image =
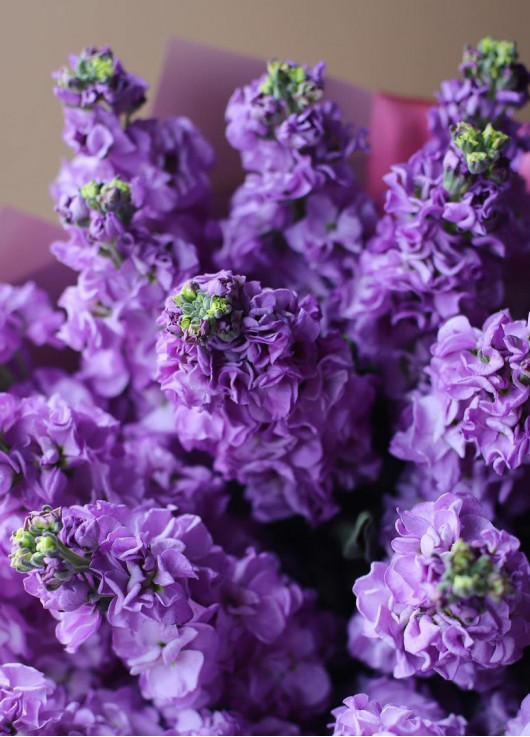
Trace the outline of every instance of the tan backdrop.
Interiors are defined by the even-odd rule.
[[[66,152],[60,141],[62,122],[60,107],[51,92],[50,72],[65,63],[68,53],[78,51],[82,46],[110,44],[128,67],[155,84],[168,38],[177,36],[265,58],[292,58],[310,63],[325,58],[330,74],[361,85],[401,94],[429,96],[444,77],[454,76],[463,45],[487,34],[517,40],[523,60],[530,64],[530,0],[416,0],[2,0],[0,7],[0,69],[2,100],[0,123],[0,201],[54,220],[47,184],[56,173],[60,159]]]

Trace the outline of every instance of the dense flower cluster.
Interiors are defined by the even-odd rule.
[[[429,119],[431,138],[408,162],[392,167],[383,216],[354,179],[350,154],[366,150],[363,131],[354,131],[324,89],[324,67],[272,61],[263,76],[234,92],[226,113],[228,142],[240,152],[245,179],[218,220],[213,215],[209,177],[214,150],[188,119],[136,119],[148,86],[122,66],[109,48],[86,48],[53,77],[65,120],[64,137],[75,157],[64,164],[51,190],[66,236],[51,251],[74,272],[56,307],[35,283],[0,286],[0,735],[378,735],[523,734],[530,730],[527,647],[530,643],[529,484],[530,474],[530,300],[525,279],[530,254],[530,206],[519,166],[530,141],[513,115],[527,102],[530,77],[512,43],[487,38],[465,50],[460,79],[444,83]]]
[[[474,498],[445,494],[435,502],[424,502],[401,514],[396,526],[399,535],[392,542],[393,553],[389,561],[373,563],[369,574],[357,580],[354,587],[358,608],[364,620],[364,636],[381,639],[395,650],[394,676],[399,677],[437,673],[465,688],[473,688],[481,671],[513,663],[521,656],[522,649],[530,643],[530,631],[527,624],[530,604],[530,567],[526,556],[519,551],[519,541],[505,531],[498,530],[482,514],[482,509]]]
[[[15,734],[37,734],[42,733],[42,728],[56,720],[57,709],[50,706],[48,702],[55,688],[54,684],[44,677],[42,673],[33,668],[17,663],[5,663],[0,668],[0,711],[1,715],[0,734],[4,735]]]
[[[464,120],[479,125],[490,123],[514,129],[506,114],[522,108],[528,101],[530,76],[526,67],[519,62],[516,44],[505,40],[500,41],[487,37],[479,42],[476,47],[470,46],[465,47],[463,62],[460,67],[462,78],[444,81],[437,96],[441,106],[430,111],[430,119],[431,129],[438,135],[444,135],[444,131]]]
[[[72,68],[56,73],[56,93],[64,105],[65,139],[77,156],[64,165],[52,189],[59,213],[70,240],[53,244],[53,251],[59,260],[79,272],[77,284],[65,291],[60,303],[68,315],[59,337],[81,355],[81,376],[101,397],[114,398],[129,389],[139,406],[145,405],[145,392],[153,387],[155,330],[154,323],[169,290],[199,267],[197,247],[204,241],[202,222],[208,211],[209,188],[208,173],[214,163],[213,150],[189,120],[185,118],[130,120],[130,115],[145,102],[145,83],[124,71],[120,63],[108,49],[89,48],[72,59]],[[155,392],[147,407],[159,400]]]
[[[59,344],[53,335],[61,325],[63,320],[61,313],[53,309],[47,294],[30,281],[19,288],[4,283],[0,283],[0,389],[4,390],[10,387],[14,382],[26,379],[31,360],[30,347],[48,344]]]
[[[445,716],[439,704],[416,689],[413,683],[395,681],[388,678],[380,678],[363,684],[367,692],[346,698],[343,705],[332,712],[335,719],[333,735],[372,735],[379,734],[402,735],[464,735],[466,726],[465,719],[454,715]]]
[[[356,132],[343,122],[340,109],[332,102],[324,99],[324,66],[321,62],[312,69],[289,62],[271,62],[263,76],[233,94],[226,110],[228,141],[241,153],[242,164],[247,173],[244,183],[233,196],[229,218],[222,223],[223,247],[216,257],[217,265],[257,279],[266,286],[295,288],[301,295],[312,293],[321,301],[326,325],[343,328],[342,288],[353,279],[361,250],[375,227],[376,213],[373,201],[356,185],[348,160],[353,151],[366,149],[363,130]]]
[[[360,479],[371,479],[378,468],[371,446],[369,424],[373,390],[370,378],[357,375],[346,343],[335,331],[322,338],[320,312],[316,300],[310,296],[300,299],[289,289],[262,289],[260,285],[226,271],[194,278],[168,299],[161,321],[163,327],[157,347],[160,385],[174,405],[177,431],[185,447],[211,451],[218,471],[244,484],[258,520],[272,520],[300,513],[313,522],[330,517],[338,509],[332,495],[334,481],[348,491]]]
[[[442,94],[439,107],[433,112],[433,138],[405,163],[395,166],[385,180],[389,188],[385,203],[385,215],[378,224],[376,234],[361,255],[357,279],[351,291],[347,313],[351,318],[350,332],[365,360],[382,367],[388,394],[398,399],[417,382],[420,371],[428,360],[430,344],[443,321],[455,315],[466,314],[472,322],[483,321],[492,310],[501,307],[504,295],[503,264],[507,269],[513,255],[524,249],[528,241],[528,226],[521,228],[521,221],[528,210],[528,200],[522,180],[513,167],[520,157],[519,126],[511,121],[513,96],[499,94],[495,117],[475,115],[480,106],[477,100],[490,99],[482,75],[470,75],[451,84],[458,89],[454,96],[468,95],[468,104],[455,105]],[[526,72],[518,76],[518,84],[523,86],[516,99],[526,95],[528,80]],[[482,50],[466,51],[466,58],[482,58]]]
[[[43,508],[42,512],[32,512],[12,538],[11,566],[27,575],[24,588],[57,618],[56,636],[69,653],[77,653],[82,644],[110,625],[110,646],[132,676],[137,676],[142,697],[153,700],[169,720],[175,708],[227,702],[246,718],[258,721],[269,714],[288,719],[302,704],[307,717],[319,710],[329,697],[330,683],[321,658],[325,655],[323,632],[329,637],[331,623],[316,612],[311,596],[281,574],[275,556],[250,549],[238,557],[225,553],[213,540],[199,517],[153,507],[130,508],[100,501],[84,507]],[[288,669],[289,676],[278,679]]]

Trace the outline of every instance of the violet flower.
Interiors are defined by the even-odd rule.
[[[398,536],[392,542],[393,554],[389,561],[373,563],[369,574],[358,579],[354,586],[358,608],[365,621],[364,635],[380,639],[395,649],[394,675],[400,678],[415,674],[439,674],[465,688],[472,688],[483,671],[512,663],[519,659],[530,638],[527,623],[528,618],[530,569],[526,556],[519,551],[519,540],[506,532],[498,530],[484,517],[479,503],[472,497],[463,498],[446,493],[437,501],[418,504],[409,512],[403,512],[396,525]]]

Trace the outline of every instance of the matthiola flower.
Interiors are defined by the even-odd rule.
[[[39,734],[42,728],[60,715],[57,707],[50,698],[54,691],[54,684],[47,679],[36,669],[17,663],[6,663],[0,666],[0,734],[4,735],[21,734]]]
[[[492,307],[501,303],[503,286],[500,264],[516,237],[509,196],[512,180],[518,176],[510,172],[508,160],[500,154],[507,137],[491,128],[480,130],[462,125],[454,134],[454,142],[445,150],[430,142],[404,165],[394,168],[387,180],[390,187],[385,205],[386,213],[378,228],[378,233],[361,256],[358,278],[347,313],[352,320],[350,331],[364,356],[381,367],[389,391],[397,396],[417,380],[419,369],[427,362],[429,346],[438,328],[444,320],[458,313],[468,314],[472,320],[483,320]]]
[[[519,551],[519,540],[506,532],[498,530],[484,517],[479,503],[472,497],[462,498],[446,493],[437,501],[418,504],[409,512],[403,512],[396,525],[398,536],[392,542],[393,554],[388,562],[374,562],[369,574],[358,579],[354,586],[358,609],[365,621],[364,632],[367,637],[380,638],[395,649],[394,675],[400,678],[419,673],[427,675],[437,673],[465,688],[472,688],[483,671],[512,663],[519,659],[530,638],[527,625],[530,568],[525,555]]]
[[[505,729],[505,735],[526,735],[530,733],[530,698],[527,696],[521,704],[520,710],[516,716],[507,722]]]
[[[66,310],[67,318],[59,333],[59,337],[65,344],[81,352],[81,370],[79,376],[99,395],[106,397],[118,396],[128,388],[133,392],[144,392],[152,384],[156,366],[154,351],[157,336],[156,317],[162,308],[166,291],[187,275],[193,273],[198,263],[195,249],[187,243],[171,238],[154,241],[141,259],[126,258],[118,270],[111,266],[104,271],[88,269],[81,272],[76,286],[67,288],[60,299],[60,305]]]
[[[199,517],[145,506],[134,509],[99,501],[95,504],[30,513],[23,527],[14,533],[11,565],[27,576],[24,583],[27,592],[37,597],[58,621],[56,635],[69,653],[77,653],[110,626],[112,649],[133,676],[138,676],[142,697],[154,700],[162,710],[220,703],[228,704],[245,717],[258,722],[266,717],[290,718],[301,704],[310,718],[328,698],[330,687],[325,662],[331,651],[332,626],[328,616],[315,610],[313,597],[281,574],[275,556],[250,549],[240,558],[225,554],[212,540]],[[253,682],[252,699],[245,698],[245,684]]]
[[[160,723],[160,715],[158,711],[142,699],[136,687],[132,685],[117,688],[112,690],[105,688],[90,689],[79,700],[68,703],[57,722],[52,725],[56,730],[61,730],[63,734],[88,735],[128,735],[139,734],[160,735],[164,733],[163,729]],[[52,730],[46,730],[44,734],[52,734]]]
[[[20,375],[20,369],[13,360],[17,354],[24,360],[28,360],[28,344],[39,346],[46,344],[58,345],[54,334],[59,328],[63,320],[62,314],[54,310],[46,293],[39,288],[32,282],[28,282],[19,288],[8,284],[0,284],[0,356],[2,388],[6,388],[14,382],[26,377]]]
[[[225,511],[229,499],[225,483],[219,474],[214,472],[204,457],[186,452],[175,437],[168,433],[161,431],[155,432],[149,424],[149,417],[144,422],[123,427],[123,454],[115,459],[111,470],[113,487],[123,500],[136,499],[152,500],[156,506],[175,505],[181,513],[197,514],[207,523],[211,531],[220,526],[221,519],[225,522]]]
[[[336,719],[333,725],[334,735],[464,735],[466,724],[464,718],[452,714],[446,717],[438,704],[415,689],[414,683],[398,682],[384,678],[365,683],[367,693],[360,693],[345,699],[344,704],[331,712]]]
[[[470,448],[461,459],[451,446],[447,445],[446,454],[431,463],[427,458],[407,465],[397,482],[395,495],[386,494],[383,498],[384,513],[381,522],[379,541],[384,548],[390,549],[391,541],[395,535],[395,524],[399,511],[409,510],[416,504],[423,501],[435,501],[443,494],[449,492],[459,496],[472,495],[481,502],[486,517],[497,524],[512,526],[514,520],[530,508],[527,490],[528,486],[528,470],[525,466],[514,471],[499,475],[481,459],[476,457]],[[396,455],[412,455],[404,449],[411,446],[406,444],[414,441],[411,435],[405,434],[396,437],[392,447]],[[429,427],[424,432],[423,438],[429,438]]]
[[[333,651],[334,633],[334,621],[326,613],[316,611],[314,607],[314,597],[306,593],[302,606],[287,621],[287,625],[280,636],[271,643],[246,640],[246,648],[240,650],[235,647],[232,676],[226,682],[224,697],[233,708],[241,710],[251,721],[255,722],[274,715],[282,720],[293,720],[298,723],[311,723],[311,718],[327,707],[331,691],[331,682],[325,664]]]
[[[476,47],[466,46],[460,70],[463,79],[455,79],[443,82],[438,96],[439,106],[430,111],[430,126],[437,135],[444,135],[443,130],[464,120],[474,124],[492,123],[510,128],[509,118],[514,111],[524,106],[528,100],[528,86],[530,79],[527,68],[519,62],[516,43],[487,37],[478,42]]]
[[[528,198],[521,178],[515,171],[525,144],[518,124],[510,119],[513,108],[501,94],[497,97],[499,78],[505,73],[522,78],[501,48],[503,44],[486,39],[477,49],[481,73],[441,88],[448,94],[451,87],[455,95],[453,101],[443,94],[431,117],[432,139],[406,163],[395,166],[385,180],[388,185],[384,216],[378,225],[376,234],[361,255],[354,285],[346,284],[342,298],[345,316],[349,321],[348,332],[359,347],[360,354],[369,365],[376,365],[384,377],[386,391],[397,399],[417,382],[422,368],[428,362],[429,348],[440,325],[455,314],[466,314],[473,323],[482,322],[488,313],[502,306],[505,279],[512,279],[520,267],[514,259],[520,253],[526,253],[528,241]],[[506,292],[511,303],[527,305],[523,286]],[[530,78],[524,69],[525,89]],[[521,104],[526,100],[526,92],[518,99]]]
[[[0,398],[0,510],[10,510],[13,500],[28,510],[46,503],[53,504],[92,499],[100,494],[111,493],[108,484],[109,468],[112,458],[112,449],[117,440],[118,424],[114,418],[95,406],[82,402],[69,404],[56,393],[48,398],[36,395],[19,399],[4,393]]]
[[[215,467],[225,475],[247,485],[247,497],[252,501],[257,518],[264,520],[277,519],[298,512],[314,522],[331,516],[336,508],[331,495],[334,482],[350,490],[359,478],[370,478],[377,467],[371,452],[369,432],[366,428],[373,395],[370,379],[356,375],[347,345],[336,332],[320,338],[320,313],[314,297],[299,299],[293,291],[262,289],[257,282],[246,282],[244,278],[225,271],[197,277],[184,284],[178,293],[169,297],[160,320],[162,328],[157,346],[160,385],[175,408],[176,430],[185,447],[209,450],[215,457]]]
[[[321,100],[323,88],[323,65],[317,65],[313,70],[288,62],[269,64],[267,74],[234,94],[227,108],[227,138],[241,153],[244,168],[248,170],[245,182],[234,194],[229,218],[222,223],[223,247],[215,259],[218,265],[258,279],[267,286],[295,288],[302,295],[312,293],[322,301],[326,324],[342,328],[341,288],[353,279],[360,251],[375,227],[376,214],[373,202],[357,188],[347,160],[355,148],[365,148],[362,135],[354,135],[352,129],[343,123],[340,111],[334,104]]]
[[[249,726],[244,718],[236,712],[220,711],[211,712],[205,709],[199,711],[192,709],[180,709],[173,719],[168,715],[166,719],[171,726],[169,730],[165,731],[164,735],[213,735],[217,737],[243,735],[248,732]]]
[[[166,293],[199,267],[198,249],[205,248],[210,205],[209,172],[214,162],[213,149],[187,118],[129,120],[129,115],[143,101],[144,83],[124,71],[109,49],[88,49],[73,61],[74,70],[59,73],[58,95],[65,106],[65,140],[77,153],[73,161],[65,163],[51,191],[69,239],[52,243],[52,250],[58,259],[80,273],[76,285],[67,289],[60,302],[68,315],[60,335],[65,344],[81,353],[81,377],[104,399],[127,395],[124,404],[142,416],[162,401],[153,381],[153,347],[156,336],[156,315],[161,311]]]
[[[485,323],[482,329],[472,327],[464,316],[452,318],[440,328],[437,341],[432,348],[432,359],[428,370],[431,380],[431,391],[415,402],[440,408],[432,449],[445,446],[443,453],[454,466],[460,463],[455,452],[463,458],[467,443],[498,475],[525,464],[528,448],[528,432],[525,408],[530,393],[528,365],[530,352],[528,320],[512,320],[507,310],[493,314]],[[415,412],[404,415],[404,428],[393,440],[393,452],[401,457],[412,460],[411,453],[406,449],[407,443],[419,427],[420,415]],[[433,438],[434,425],[427,423],[422,431],[426,443],[428,437]]]
[[[133,112],[145,102],[146,83],[138,77],[126,72],[119,61],[108,47],[86,47],[79,56],[71,55],[70,60],[70,68],[64,67],[53,75],[56,81],[55,94],[66,105],[74,107],[89,108],[102,104],[117,114]]]
[[[45,510],[41,515],[30,515],[23,529],[14,534],[12,565],[22,572],[31,571],[25,582],[27,591],[40,599],[59,621],[56,635],[70,652],[75,652],[84,641],[100,628],[103,618],[113,627],[113,648],[134,675],[141,674],[140,685],[146,697],[190,698],[200,690],[201,681],[211,679],[217,637],[208,622],[212,614],[191,599],[190,582],[210,573],[206,567],[203,574],[194,562],[210,554],[211,539],[199,519],[190,515],[175,517],[170,510],[137,508],[134,512],[121,505],[98,504],[62,510]],[[171,689],[162,686],[167,680],[170,669],[174,669]]]

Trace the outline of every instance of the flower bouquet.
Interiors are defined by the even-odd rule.
[[[54,75],[56,95],[64,108],[64,139],[73,151],[51,187],[62,231],[32,223],[32,238],[47,243],[63,271],[50,270],[45,247],[36,263],[5,259],[14,282],[0,284],[0,734],[131,735],[407,735],[522,734],[530,728],[529,666],[530,622],[530,294],[524,276],[530,262],[530,203],[523,172],[530,136],[513,116],[528,100],[529,74],[512,43],[486,38],[465,50],[459,77],[444,83],[408,158],[384,176],[384,205],[376,197],[381,160],[368,159],[368,95],[358,92],[360,126],[354,127],[330,94],[324,67],[272,61],[225,99],[227,147],[212,144],[190,118],[166,114],[180,98],[159,97],[157,117],[141,118],[147,90],[143,80],[126,70],[109,48],[86,48]],[[375,138],[391,126],[380,99]],[[37,279],[19,283],[24,270],[34,268]]]

